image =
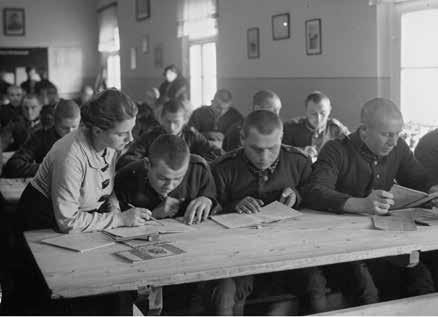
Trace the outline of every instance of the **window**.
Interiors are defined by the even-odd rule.
[[[216,58],[217,15],[216,0],[185,0],[180,2],[178,22],[178,36],[188,38],[188,56],[190,83],[190,97],[193,107],[196,108],[202,105],[209,105],[217,89]]]
[[[120,42],[118,25],[117,14],[117,5],[114,4],[99,11],[99,42],[98,49],[100,53],[103,64],[102,70],[104,74],[101,75],[102,80],[106,80],[106,85],[102,86],[114,87],[120,89],[121,87],[120,60]]]

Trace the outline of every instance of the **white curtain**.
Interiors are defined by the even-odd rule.
[[[118,28],[117,10],[117,6],[118,5],[114,4],[102,10],[98,13],[99,17],[99,41],[98,48],[99,52],[105,52],[109,53],[119,51],[120,47],[119,33]]]
[[[186,36],[190,39],[198,39],[210,37],[217,35],[217,0],[179,0],[178,17],[178,36],[181,37]]]

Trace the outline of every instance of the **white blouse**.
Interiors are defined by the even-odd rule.
[[[119,226],[116,214],[120,212],[118,201],[113,193],[115,169],[115,165],[117,156],[115,150],[107,148],[104,156],[97,154],[87,136],[88,128],[82,127],[56,142],[41,163],[36,175],[31,182],[32,186],[39,191],[52,202],[55,219],[61,232],[82,231],[92,231],[115,227]],[[109,213],[92,213],[86,212],[98,208],[102,205],[104,196],[109,197]]]

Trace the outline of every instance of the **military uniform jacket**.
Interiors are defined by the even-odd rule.
[[[3,175],[5,177],[17,178],[26,177],[33,177],[36,173],[40,164],[53,145],[60,137],[54,127],[48,130],[40,130],[33,133],[29,139],[8,161],[4,168]]]
[[[288,187],[292,188],[297,193],[297,201],[296,206],[300,203],[301,199],[299,192],[300,189],[311,173],[311,161],[309,157],[300,150],[290,146],[282,145],[278,158],[268,169],[261,171],[254,167],[245,156],[243,148],[230,152],[212,163],[212,170],[216,184],[218,196],[218,200],[222,207],[224,212],[228,212],[235,211],[236,204],[246,197],[250,196],[257,199],[261,199],[265,205],[280,199],[283,190]]]
[[[120,170],[117,174],[115,180],[115,191],[120,203],[121,210],[129,209],[128,203],[140,207],[152,210],[160,205],[166,199],[155,191],[149,183],[148,178],[147,157],[145,159],[131,163]],[[212,210],[217,205],[216,200],[216,189],[213,177],[207,163],[202,157],[192,154],[190,158],[189,168],[180,185],[167,196],[180,200],[181,202],[178,212],[174,217],[179,217],[184,215],[186,207],[194,199],[203,196],[212,199]]]
[[[326,143],[314,165],[311,176],[303,191],[304,200],[307,206],[314,209],[342,212],[346,200],[352,197],[361,198],[367,197],[373,190],[389,190],[396,180],[400,185],[415,189],[427,191],[434,184],[434,180],[426,170],[415,158],[405,141],[400,138],[397,144],[388,155],[381,157],[374,154],[361,139],[358,130],[342,140],[333,140]]]
[[[196,154],[210,161],[215,159],[223,154],[222,150],[215,146],[209,143],[207,139],[195,129],[185,126],[181,132],[181,136],[189,147],[192,154]],[[165,129],[160,126],[152,130],[141,135],[130,147],[126,153],[120,158],[117,164],[117,170],[131,162],[147,157],[149,153],[149,147],[157,137],[166,133]]]
[[[317,133],[313,127],[309,125],[307,118],[303,117],[301,118],[297,118],[285,123],[284,128],[283,143],[289,145],[302,148],[309,146],[315,146],[318,152],[326,142],[330,140],[342,138],[350,133],[347,127],[337,120],[332,118],[328,119],[326,127],[321,133]]]
[[[225,136],[223,142],[223,146],[222,146],[225,151],[228,152],[232,151],[241,147],[241,137],[242,123],[237,123],[230,128],[228,132]]]

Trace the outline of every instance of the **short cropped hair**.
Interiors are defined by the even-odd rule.
[[[37,95],[32,93],[28,94],[25,94],[23,98],[23,105],[25,100],[30,100],[34,99],[39,103],[37,104],[41,105],[41,103]]]
[[[280,99],[279,97],[274,91],[270,90],[259,90],[253,97],[253,106],[258,106],[262,108],[270,108],[274,107],[272,101],[276,99]]]
[[[79,118],[80,116],[80,112],[81,112],[80,108],[75,101],[66,99],[62,99],[55,105],[55,109],[54,116],[56,121],[58,121],[64,119],[72,119]]]
[[[384,114],[397,118],[403,119],[401,111],[397,105],[390,100],[385,98],[373,98],[365,103],[362,108],[360,115],[361,123],[367,125],[371,124],[375,121],[377,113]]]
[[[323,100],[330,100],[328,96],[323,93],[319,91],[314,91],[307,96],[305,100],[305,107],[307,107],[309,103],[310,102],[314,102],[312,103],[318,104]]]
[[[169,71],[169,70],[177,74],[179,74],[179,71],[177,67],[175,66],[177,65],[172,64],[170,65],[169,65],[164,68],[163,75],[166,75],[167,71]]]
[[[172,99],[163,104],[161,112],[161,116],[163,116],[167,113],[176,113],[181,111],[185,113],[186,115],[188,112],[188,110],[184,101],[180,99]]]
[[[190,155],[190,151],[188,146],[185,141],[181,138],[174,135],[164,134],[155,139],[151,145],[149,151],[149,158],[151,165],[155,165],[161,160],[165,162],[167,166],[174,170],[178,170],[182,168],[188,162]]]
[[[232,100],[232,95],[230,91],[226,89],[221,89],[216,92],[215,97],[216,98],[220,100],[225,103],[230,103]]]
[[[279,116],[271,111],[265,110],[258,110],[250,113],[245,119],[243,123],[242,133],[245,138],[249,135],[249,131],[252,129],[256,129],[260,134],[267,135],[271,134],[274,130],[278,129],[283,130],[283,124]]]
[[[116,123],[133,118],[137,115],[138,110],[136,104],[129,96],[114,88],[109,88],[95,95],[86,103],[81,107],[81,116],[83,124],[88,127],[98,127],[104,130],[112,129]]]

